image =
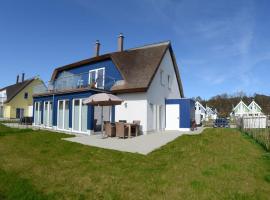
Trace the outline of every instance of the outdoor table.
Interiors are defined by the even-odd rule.
[[[132,137],[131,136],[131,128],[134,127],[136,128],[136,137],[138,134],[138,125],[133,123],[125,123],[125,126],[129,127],[128,128],[128,138]]]

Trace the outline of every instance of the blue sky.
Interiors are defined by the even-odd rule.
[[[186,97],[200,96],[206,98],[225,92],[232,93],[243,91],[249,94],[257,93],[270,94],[270,83],[269,79],[270,63],[270,16],[269,11],[270,1],[266,0],[255,1],[249,0],[237,0],[225,1],[213,0],[209,1],[195,0],[135,0],[131,1],[73,0],[48,0],[44,1],[30,0],[18,1],[10,0],[1,2],[0,11],[0,66],[1,72],[0,87],[15,83],[17,74],[25,72],[27,77],[39,75],[44,81],[48,81],[54,68],[93,56],[93,46],[97,38],[101,41],[101,53],[115,51],[117,47],[117,36],[122,31],[125,36],[125,48],[133,47],[166,40],[171,40],[180,70]]]

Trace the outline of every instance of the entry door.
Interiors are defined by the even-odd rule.
[[[179,110],[180,112],[179,105],[177,104],[174,104],[170,105],[166,105],[166,130],[178,130],[180,126],[178,125],[180,125],[180,121]]]

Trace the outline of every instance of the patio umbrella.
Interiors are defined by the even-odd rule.
[[[107,106],[120,105],[123,101],[123,100],[116,96],[111,94],[103,93],[99,93],[94,95],[93,95],[89,97],[82,102],[85,104],[87,104],[95,106],[101,106],[102,111],[101,118],[101,126],[102,136],[103,134],[103,106]]]

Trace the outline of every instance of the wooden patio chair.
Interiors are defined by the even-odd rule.
[[[136,136],[139,135],[140,127],[140,120],[133,120],[133,124],[136,124],[135,128],[134,125],[131,129],[131,134],[132,136]]]
[[[114,125],[110,123],[105,123],[104,128],[105,126],[105,134],[109,137],[115,137],[116,135],[116,129],[115,125]]]
[[[123,122],[117,122],[115,123],[116,129],[116,136],[122,138],[128,137],[128,126],[127,128]]]

